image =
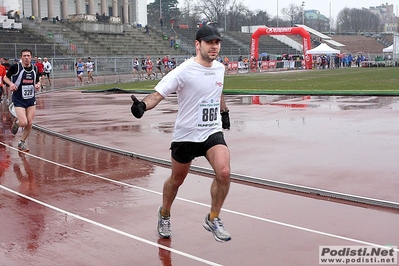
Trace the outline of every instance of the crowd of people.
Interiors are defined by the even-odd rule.
[[[133,59],[133,70],[132,72],[134,81],[147,80],[152,80],[161,79],[172,70],[176,68],[177,62],[175,58],[168,55],[165,55],[163,58],[159,57],[153,60],[150,56],[139,58],[137,57]],[[79,57],[74,65],[75,70],[78,83],[79,86],[83,86],[85,82],[84,81],[85,73],[87,73],[87,84],[94,82],[93,72],[94,72],[96,64],[89,56],[86,62],[83,62],[83,58]]]
[[[351,54],[336,54],[334,55],[321,55],[315,56],[313,60],[314,68],[317,69],[324,69],[328,68],[335,69],[346,67],[350,67],[354,66],[361,67],[361,62],[362,62],[368,59],[362,54],[353,55]]]
[[[84,79],[83,77],[86,69],[87,75],[87,84],[94,82],[93,72],[95,67],[95,63],[96,62],[92,61],[91,57],[88,57],[86,62],[83,62],[83,60],[80,56],[75,64],[76,75],[77,75],[79,85],[82,86],[84,85]]]
[[[52,70],[52,66],[47,57],[42,58],[35,55],[31,60],[31,64],[37,68],[37,74],[39,78],[41,85],[41,89],[45,89],[47,87],[51,87],[51,76],[50,74]],[[19,64],[22,60],[18,58],[13,59],[10,63],[10,59],[5,57],[0,57],[0,64],[4,69],[7,73],[11,66]],[[8,100],[10,99],[8,97],[10,89],[4,82],[2,77],[0,77],[0,88],[1,86],[0,95],[0,103],[3,99]]]
[[[177,62],[175,58],[168,56],[170,55],[165,55],[163,58],[157,57],[154,63],[150,56],[144,57],[139,60],[137,57],[134,59],[133,66],[133,79],[137,81],[142,80],[161,79],[172,70],[176,68]]]

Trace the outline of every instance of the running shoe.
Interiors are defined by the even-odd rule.
[[[171,230],[170,217],[166,217],[161,215],[162,206],[161,205],[158,209],[158,221],[157,230],[159,235],[163,238],[170,238],[171,234]]]
[[[11,128],[11,133],[15,135],[16,134],[17,134],[19,127],[17,123],[17,119],[16,117]]]
[[[225,242],[231,240],[231,236],[227,230],[225,228],[221,219],[220,218],[216,218],[212,221],[209,220],[209,215],[207,215],[204,222],[203,227],[207,230],[213,233],[214,239],[219,242]]]
[[[29,150],[26,146],[25,141],[20,140],[18,144],[18,149],[24,152],[28,152]]]

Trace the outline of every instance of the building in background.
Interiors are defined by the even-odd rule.
[[[66,20],[73,16],[86,14],[95,16],[97,13],[105,16],[118,18],[124,24],[138,25],[136,24],[147,25],[147,0],[0,0],[0,12],[6,14],[9,10],[20,11],[21,16],[27,18],[33,16],[37,19],[47,18],[51,20],[56,17]]]
[[[313,10],[304,10],[304,17],[305,25],[311,28],[315,29],[320,32],[329,32],[330,30],[330,19],[328,18],[317,10],[311,9]]]
[[[371,7],[370,6],[368,10],[374,14],[378,15],[380,19],[381,31],[384,33],[398,33],[399,31],[399,18],[397,13],[395,17],[394,9],[394,5],[386,3],[387,4],[382,4],[379,6]]]

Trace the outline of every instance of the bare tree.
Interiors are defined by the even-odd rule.
[[[358,34],[364,32],[379,32],[380,30],[379,26],[380,22],[379,16],[373,13],[366,9],[360,9],[352,8],[354,9],[345,8],[339,12],[337,20],[337,28],[340,33],[351,33]]]
[[[345,32],[349,32],[353,31],[352,26],[350,14],[350,9],[348,8],[344,8],[338,13],[337,20],[337,25],[336,27],[338,32],[341,33]]]
[[[162,15],[164,23],[166,23],[172,18],[177,19],[180,15],[180,11],[178,7],[177,8],[178,2],[178,0],[154,0],[156,1],[147,5],[147,18],[149,22],[149,24],[154,24],[159,21],[161,11],[162,9]]]
[[[285,18],[291,22],[291,26],[293,26],[296,24],[301,24],[302,12],[302,6],[291,4],[287,7],[282,9],[281,11]]]
[[[227,7],[230,2],[230,0],[199,0],[199,1],[196,6],[196,9],[202,13],[203,13],[206,19],[213,22],[217,22],[217,24],[220,28],[221,24],[221,21],[224,21],[224,16],[227,9]]]
[[[248,14],[249,10],[247,7],[240,2],[235,1],[237,0],[232,0],[232,2],[228,10],[227,15],[227,30],[237,31],[241,31],[241,26],[246,25],[248,25],[246,21],[247,21],[246,14]]]
[[[201,20],[202,13],[197,10],[196,10],[194,5],[192,1],[188,0],[185,0],[181,9],[180,7],[181,15],[181,19],[185,20],[187,24],[188,24],[190,28],[194,28],[197,27],[197,23]]]
[[[254,25],[262,25],[266,26],[270,20],[270,15],[265,11],[260,10],[256,10],[254,14],[253,21]]]

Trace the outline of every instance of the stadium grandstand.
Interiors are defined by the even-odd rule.
[[[54,1],[54,6],[41,6],[42,15],[36,10],[26,11],[23,18],[17,10],[13,13],[7,12],[1,16],[0,25],[0,57],[17,58],[22,48],[30,48],[34,54],[54,58],[101,57],[124,57],[129,58],[150,56],[154,58],[169,55],[181,60],[196,53],[195,52],[194,40],[198,25],[194,29],[184,24],[178,24],[173,27],[159,25],[158,21],[153,21],[147,25],[147,18],[140,17],[139,12],[131,10],[127,13],[123,10],[122,14],[118,14],[118,8],[114,7],[101,15],[94,11],[94,6],[104,12],[103,1],[96,0],[85,6],[84,1],[68,1],[68,10],[76,9],[77,14],[65,14],[58,1]],[[335,35],[323,34],[303,25],[295,25],[305,28],[311,35],[313,48],[324,42],[346,54],[366,54],[370,60],[382,55],[382,50],[393,43],[393,36],[345,35]],[[278,38],[274,36],[261,36],[259,40],[259,54],[268,54],[271,59],[277,59],[285,55],[302,55],[300,36],[293,35],[285,38]],[[223,42],[220,55],[229,57],[231,61],[236,61],[241,57],[250,57],[251,32],[226,31],[222,30]],[[86,9],[87,14],[79,14]],[[138,1],[145,9],[146,5]],[[148,33],[145,29],[144,23],[148,28]],[[5,8],[0,9],[5,12]]]

